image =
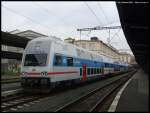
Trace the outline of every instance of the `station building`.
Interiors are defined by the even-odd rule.
[[[92,51],[98,53],[98,54],[106,56],[114,60],[116,61],[114,62],[119,62],[131,64],[134,61],[135,62],[134,58],[135,57],[129,54],[124,52],[120,52],[115,48],[110,45],[107,44],[100,40],[96,37],[91,37],[91,40],[77,40],[70,38],[68,38],[64,40],[65,42],[74,44],[78,46],[89,50],[90,51]]]
[[[18,35],[18,36],[25,37],[29,39],[32,39],[40,37],[46,37],[46,35],[40,33],[30,30],[22,31],[18,30],[14,30],[7,33]],[[3,71],[11,70],[15,69],[20,66],[21,63],[22,62],[14,59],[1,59],[1,66]],[[23,53],[23,50],[25,49],[22,48],[10,46],[5,45],[1,45],[1,50],[4,51],[14,52],[19,53]]]

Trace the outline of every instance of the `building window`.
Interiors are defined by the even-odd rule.
[[[86,48],[86,44],[82,44],[82,47],[85,48]]]

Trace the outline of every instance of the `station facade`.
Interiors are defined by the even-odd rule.
[[[74,44],[78,46],[89,50],[90,51],[96,52],[97,53],[108,57],[113,59],[117,62],[120,62],[130,64],[136,63],[135,60],[134,56],[128,53],[124,52],[120,52],[115,48],[110,45],[107,44],[95,37],[92,37],[91,40],[77,40],[70,38],[65,39],[65,42]]]

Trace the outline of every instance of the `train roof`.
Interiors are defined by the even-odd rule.
[[[90,58],[92,60],[97,60],[102,61],[107,63],[108,62],[113,64],[124,65],[128,65],[126,64],[122,64],[121,62],[115,63],[115,60],[109,57],[102,55],[99,54],[88,50],[77,46],[69,43],[67,43],[59,39],[54,38],[56,37],[50,36],[48,37],[42,37],[36,38],[30,41],[33,41],[31,42],[38,41],[42,41],[40,40],[45,41],[43,40],[48,41],[52,41],[57,43],[57,44],[61,43],[60,44],[66,45],[71,48],[75,49],[76,53],[77,54],[72,53],[73,56],[80,57],[85,59],[88,58],[89,59]]]

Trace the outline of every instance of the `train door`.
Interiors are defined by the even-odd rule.
[[[82,80],[87,80],[87,69],[86,65],[82,65],[82,71],[83,69],[82,74]]]

